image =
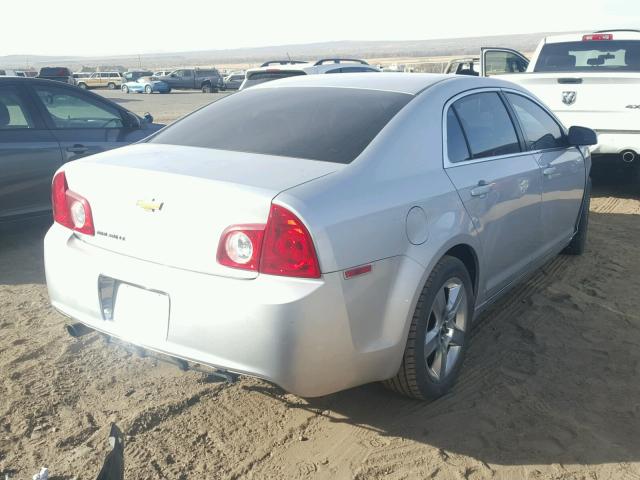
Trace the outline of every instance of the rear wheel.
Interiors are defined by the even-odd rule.
[[[121,88],[122,92],[126,94],[130,93],[129,92],[129,88],[125,85],[124,84]]]
[[[153,90],[151,86],[150,85],[146,85],[145,88],[145,93],[147,94],[151,94]]]
[[[591,190],[591,178],[589,178],[587,184],[584,195],[585,195],[578,222],[578,227],[574,236],[568,246],[561,252],[568,255],[579,255],[583,254],[586,248],[587,235],[588,231],[589,214]]]
[[[212,88],[211,84],[207,83],[208,84],[203,84],[201,89],[203,93],[212,93]]]
[[[471,326],[474,304],[473,288],[469,274],[463,263],[455,257],[445,256],[438,263],[431,273],[419,298],[410,327],[407,343],[400,368],[396,376],[384,382],[387,387],[406,396],[422,400],[435,399],[448,392],[457,378],[463,362],[467,347],[468,332]]]
[[[84,82],[83,84],[82,82],[78,84],[78,87],[82,89],[88,89],[88,87]]]
[[[109,88],[107,89],[114,90],[116,87],[115,83],[111,82],[109,83],[108,83],[107,87]]]

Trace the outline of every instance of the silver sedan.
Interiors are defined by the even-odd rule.
[[[596,142],[594,131],[580,127],[565,128],[540,101],[523,88],[500,80],[432,75],[363,73],[298,77],[267,83],[225,98],[178,121],[141,143],[71,162],[58,171],[53,182],[54,223],[45,239],[46,277],[53,307],[81,324],[133,344],[193,364],[263,378],[301,396],[318,396],[377,380],[402,393],[420,399],[436,398],[450,389],[461,369],[474,317],[529,273],[560,252],[579,254],[584,250],[588,221],[590,155],[587,146]]]

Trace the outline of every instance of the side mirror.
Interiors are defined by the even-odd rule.
[[[589,128],[577,126],[573,126],[569,128],[568,140],[570,145],[575,146],[584,146],[595,145],[598,143],[597,136],[596,132]]]
[[[151,124],[153,123],[153,116],[148,112],[146,112],[143,117],[146,122],[146,123]]]

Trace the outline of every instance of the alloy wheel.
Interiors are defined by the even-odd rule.
[[[468,324],[468,298],[463,282],[457,278],[452,278],[443,284],[435,298],[428,318],[424,341],[424,357],[429,377],[434,381],[441,382],[452,372],[459,360]]]

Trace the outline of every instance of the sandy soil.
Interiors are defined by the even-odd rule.
[[[95,478],[106,452],[109,423],[115,421],[126,433],[126,480],[162,478],[348,479],[481,479],[640,479],[640,298],[640,258],[637,248],[640,231],[640,201],[619,188],[604,184],[594,191],[588,252],[583,257],[558,257],[488,312],[476,327],[462,377],[452,394],[428,405],[396,396],[377,385],[369,385],[319,399],[303,400],[259,380],[243,379],[232,386],[212,381],[200,373],[183,373],[171,365],[133,355],[93,334],[76,341],[63,332],[64,319],[49,307],[42,266],[42,239],[46,226],[24,226],[17,232],[0,235],[0,473],[27,480],[43,465],[49,467],[54,479]]]

